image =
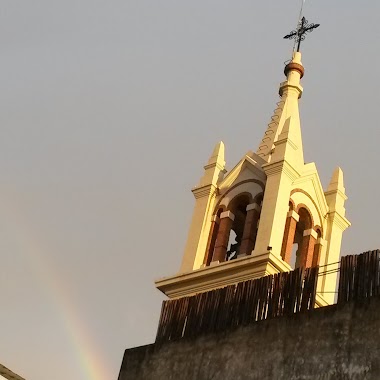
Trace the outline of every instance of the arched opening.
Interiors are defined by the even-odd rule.
[[[292,200],[290,200],[288,206],[288,211],[283,238],[282,246],[281,251],[281,256],[283,260],[287,263],[293,268],[295,267],[297,253],[299,246],[299,239],[296,235],[296,227],[299,220],[299,215],[295,211],[295,206]]]
[[[292,251],[291,263],[294,263],[293,268],[297,268],[305,265],[306,261],[305,254],[307,254],[307,247],[305,246],[307,243],[307,239],[305,239],[305,231],[312,229],[312,219],[309,212],[305,208],[301,207],[298,211],[299,221],[297,222],[294,237]]]
[[[236,259],[239,253],[247,214],[247,206],[250,202],[251,198],[251,194],[245,193],[234,198],[230,203],[226,211],[222,212],[220,215],[220,222],[214,246],[215,246],[212,257],[212,262],[223,262],[227,260]]]
[[[225,261],[233,260],[237,258],[240,252],[241,245],[247,216],[247,207],[250,203],[251,198],[249,194],[242,194],[232,200],[229,207],[234,216],[234,220],[233,220],[229,235],[228,241],[229,243],[227,249]]]
[[[291,255],[290,263],[289,263],[292,268],[295,268],[297,255],[299,245],[300,244],[297,243],[293,244]]]
[[[317,233],[313,228],[313,220],[310,212],[306,206],[302,205],[298,205],[298,211],[294,211],[294,203],[289,203],[289,211],[287,216],[281,253],[283,260],[289,264],[292,268],[305,267],[311,267],[314,262],[314,256],[315,246],[317,239]]]
[[[237,250],[239,246],[239,245],[236,232],[232,229],[231,229],[229,237],[229,240],[227,250],[227,254],[226,261],[232,260],[233,259],[237,257]]]

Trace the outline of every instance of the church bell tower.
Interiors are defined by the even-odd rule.
[[[271,274],[290,271],[297,267],[328,266],[330,274],[319,277],[316,301],[317,305],[322,306],[333,303],[337,274],[333,269],[338,267],[343,230],[351,225],[345,216],[345,204],[346,198],[342,170],[337,166],[326,191],[322,186],[315,163],[305,163],[304,159],[299,110],[299,102],[303,92],[301,80],[305,73],[299,48],[293,54],[291,62],[287,64],[284,71],[286,78],[279,86],[280,99],[256,152],[248,151],[233,169],[227,172],[225,168],[225,147],[222,141],[217,144],[204,168],[204,173],[196,187],[192,191],[196,200],[179,274],[156,281],[156,287],[170,298],[184,297]],[[297,29],[299,44],[302,39]]]

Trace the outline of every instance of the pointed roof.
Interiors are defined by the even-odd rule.
[[[285,142],[287,142],[297,154],[292,153],[293,158],[303,165],[303,151],[299,112],[298,104],[298,100],[301,96],[303,91],[300,81],[304,73],[304,69],[301,62],[301,52],[295,52],[292,60],[285,68],[285,74],[287,78],[286,82],[281,83],[279,91],[281,99],[278,103],[267,129],[256,153],[269,163],[276,157],[276,160],[286,159],[286,154],[284,148],[277,148],[275,147]]]
[[[217,143],[214,149],[212,154],[209,159],[207,165],[210,165],[219,164],[219,165],[224,167],[225,163],[225,146],[222,140],[218,143]]]
[[[221,141],[217,143],[207,163],[204,167],[205,171],[203,176],[200,181],[200,183],[197,188],[211,184],[216,185],[223,177],[226,171],[225,168],[225,144]]]
[[[334,171],[330,182],[327,191],[333,191],[340,190],[343,194],[345,193],[344,180],[343,172],[341,168],[340,167],[336,167]]]

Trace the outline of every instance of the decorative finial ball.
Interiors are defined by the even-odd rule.
[[[304,75],[305,71],[304,67],[301,64],[293,62],[290,62],[285,66],[284,71],[285,76],[287,77],[289,72],[292,71],[296,71],[300,73],[300,77],[301,79]]]

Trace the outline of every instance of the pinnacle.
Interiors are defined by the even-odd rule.
[[[209,157],[208,165],[218,163],[224,163],[225,159],[225,146],[222,140],[221,142],[217,143],[210,158]]]
[[[344,193],[345,192],[344,183],[344,177],[342,169],[340,167],[336,167],[333,173],[330,183],[328,187],[328,191],[340,190],[341,191]]]

